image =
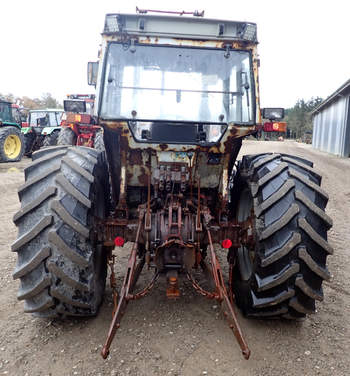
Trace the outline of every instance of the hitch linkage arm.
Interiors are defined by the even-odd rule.
[[[207,232],[209,244],[210,254],[212,273],[212,277],[215,283],[217,293],[215,298],[221,303],[221,307],[223,311],[224,315],[228,322],[230,327],[231,328],[242,351],[242,353],[245,359],[249,359],[250,351],[241,331],[233,305],[228,295],[224,282],[221,268],[218,260],[215,253],[212,241],[210,230],[207,227]]]
[[[124,313],[129,300],[133,299],[133,296],[130,294],[134,286],[139,275],[141,270],[139,272],[135,272],[137,268],[136,263],[138,244],[139,239],[144,215],[145,215],[145,211],[141,208],[139,215],[138,227],[135,241],[132,248],[131,253],[129,257],[127,270],[120,293],[119,300],[113,319],[111,323],[106,341],[102,349],[101,354],[104,360],[108,357],[111,344],[117,331],[120,326],[121,319]]]

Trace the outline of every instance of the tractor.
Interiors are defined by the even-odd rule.
[[[312,162],[294,155],[270,153],[247,155],[237,159],[244,137],[257,134],[262,124],[259,97],[257,24],[204,18],[199,11],[192,16],[160,15],[143,10],[135,14],[106,14],[99,62],[88,63],[88,82],[96,87],[95,117],[97,125],[103,129],[104,151],[81,146],[59,146],[41,150],[33,154],[33,162],[25,170],[25,182],[18,190],[22,208],[13,216],[19,235],[12,247],[19,257],[13,276],[21,281],[17,299],[24,300],[24,311],[40,317],[95,316],[104,296],[108,266],[114,304],[113,318],[101,355],[106,358],[129,302],[145,297],[161,277],[167,286],[164,292],[169,299],[181,299],[180,284],[186,279],[200,295],[218,302],[245,358],[249,359],[250,351],[237,319],[235,303],[245,316],[254,318],[299,320],[315,312],[315,301],[323,300],[322,281],[331,278],[326,266],[326,257],[334,251],[327,241],[327,232],[333,222],[325,212],[328,196],[321,186],[321,176],[314,171]],[[131,241],[129,257],[122,285],[117,287],[114,269],[121,247]],[[136,283],[145,265],[151,274],[145,286]],[[202,272],[210,282],[205,286],[197,276]],[[225,274],[221,264],[227,260]],[[278,113],[275,109],[263,110]]]
[[[276,108],[274,109],[270,109],[270,111],[262,111],[262,119],[268,119],[269,121],[263,123],[262,130],[264,133],[264,138],[267,142],[271,138],[266,135],[273,135],[273,138],[279,141],[284,141],[284,138],[287,132],[287,122],[275,121],[276,119],[278,120],[283,119],[284,115],[284,108]]]
[[[62,120],[60,135],[59,133],[57,144],[60,145],[72,145],[92,147],[98,150],[104,150],[103,134],[102,128],[96,124],[93,113],[95,98],[95,94],[68,94],[67,96],[68,100],[64,100],[64,105],[65,113]]]
[[[38,150],[42,147],[55,146],[57,143],[58,136],[61,128],[60,127],[63,110],[59,109],[40,109],[36,110],[29,110],[28,119],[26,126],[22,126],[22,131],[25,141],[25,155],[30,156],[34,151]]]
[[[24,142],[23,137],[21,133],[21,115],[17,106],[10,103],[6,101],[0,100],[0,162],[13,162],[21,160],[24,153]]]

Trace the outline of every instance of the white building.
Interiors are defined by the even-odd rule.
[[[344,157],[350,157],[350,79],[312,111],[313,125],[313,133],[312,146],[317,149]]]

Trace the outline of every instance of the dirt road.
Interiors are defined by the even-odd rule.
[[[145,299],[130,303],[121,327],[112,346],[111,355],[105,362],[99,355],[111,320],[111,292],[108,283],[103,306],[97,318],[86,320],[69,320],[64,323],[47,321],[22,313],[24,304],[16,300],[18,281],[12,280],[12,272],[16,263],[16,254],[10,252],[10,246],[16,237],[16,230],[11,218],[18,209],[17,188],[23,181],[23,168],[30,162],[27,158],[16,164],[0,164],[0,375],[186,375],[264,375],[268,376],[297,375],[350,375],[350,250],[350,159],[343,159],[313,150],[311,146],[288,142],[267,142],[245,141],[241,154],[276,151],[297,155],[314,161],[316,169],[323,173],[323,186],[331,197],[326,212],[333,218],[334,226],[329,235],[329,241],[336,251],[329,259],[329,269],[334,276],[331,282],[324,284],[325,301],[317,306],[317,314],[309,317],[303,322],[291,322],[248,320],[239,315],[239,319],[252,353],[250,361],[244,360],[233,336],[215,303],[199,296],[185,281],[182,286],[182,298],[177,302],[166,300],[162,283]],[[118,258],[118,282],[120,286],[126,261],[126,248]],[[148,278],[147,274],[141,280]]]

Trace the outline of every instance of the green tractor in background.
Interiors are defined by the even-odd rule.
[[[20,161],[24,153],[24,140],[23,136],[21,132],[21,116],[19,111],[17,107],[6,101],[0,100],[0,162],[11,162]]]
[[[64,111],[60,109],[41,109],[39,110],[33,110],[29,111],[28,122],[22,125],[22,132],[24,136],[25,144],[25,155],[31,155],[34,151],[38,150],[42,147],[51,146],[56,146],[58,137],[61,127],[60,127],[62,115]]]

